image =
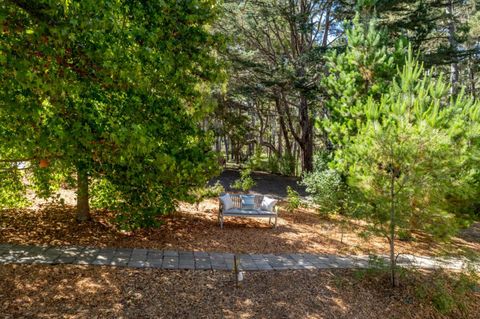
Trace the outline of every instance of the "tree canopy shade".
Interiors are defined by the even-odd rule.
[[[143,226],[155,214],[171,210],[176,200],[186,196],[189,189],[206,181],[217,168],[215,156],[211,151],[209,133],[200,129],[199,124],[213,107],[209,97],[212,84],[221,78],[214,51],[222,41],[208,29],[218,11],[214,0],[166,1],[141,1],[93,0],[63,1],[47,0],[31,1],[13,0],[0,3],[0,166],[1,181],[0,206],[6,205],[13,194],[18,197],[25,189],[24,176],[33,177],[34,184],[47,196],[57,177],[77,175],[78,195],[78,220],[89,219],[89,185],[94,181],[96,194],[113,196],[126,225]]]

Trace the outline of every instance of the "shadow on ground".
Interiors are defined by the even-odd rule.
[[[286,190],[288,185],[289,186],[298,192],[300,196],[305,197],[307,194],[305,190],[305,187],[298,184],[300,180],[298,177],[294,177],[278,175],[261,172],[253,172],[251,176],[257,184],[250,190],[254,193],[281,198],[286,198],[287,194]],[[238,170],[226,169],[220,174],[221,175],[211,180],[209,184],[213,184],[219,181],[223,186],[227,192],[235,191],[230,186],[234,181],[240,177],[240,173]]]
[[[384,281],[379,281],[375,284],[355,279],[354,273],[347,271],[310,271],[248,272],[240,288],[235,286],[231,272],[139,270],[125,268],[63,265],[52,266],[38,265],[1,265],[0,270],[0,306],[3,318],[200,318],[394,318],[438,318],[443,317],[434,311],[432,304],[418,299],[412,290],[415,284],[392,291]],[[449,314],[453,318],[476,318],[475,307],[480,297],[473,295],[465,303],[465,310]],[[428,275],[418,280],[430,281]]]

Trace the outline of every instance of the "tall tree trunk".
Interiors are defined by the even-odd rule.
[[[77,167],[77,210],[76,219],[81,222],[86,221],[91,219],[89,203],[89,191],[88,172],[82,164],[78,164]]]
[[[279,120],[280,128],[281,132],[283,135],[285,143],[285,147],[287,156],[292,157],[292,145],[288,134],[288,130],[286,126],[284,115],[284,112],[282,111],[280,98],[279,100],[278,95],[275,99],[275,105],[277,112],[279,115]],[[287,105],[284,107],[288,107]]]
[[[221,140],[220,136],[217,136],[216,139],[215,148],[217,153],[220,153],[221,149]]]
[[[302,130],[301,144],[300,145],[302,152],[302,172],[309,172],[313,170],[313,123],[311,119],[309,114],[308,101],[306,97],[302,95],[300,102],[300,123]]]
[[[456,30],[454,14],[454,7],[453,0],[450,0],[448,5],[446,9],[448,21],[448,36],[450,47],[453,52],[452,56],[453,60],[450,66],[450,85],[451,83],[450,93],[455,96],[458,92],[459,69],[457,61],[458,44],[455,36]]]
[[[281,128],[278,128],[277,131],[278,135],[277,137],[278,147],[277,147],[279,152],[279,156],[282,157],[283,155],[283,150],[282,139],[282,135]],[[280,118],[279,121],[280,123]]]
[[[228,139],[226,135],[224,137],[225,154],[226,158],[226,162],[228,162],[229,158],[229,148]]]

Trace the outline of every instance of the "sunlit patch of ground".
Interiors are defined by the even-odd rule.
[[[61,265],[0,265],[0,309],[2,318],[151,318],[366,318],[477,318],[480,293],[470,292],[465,295],[463,310],[455,309],[443,316],[435,310],[431,301],[417,297],[416,288],[420,284],[453,275],[445,273],[422,273],[410,274],[401,282],[401,286],[393,290],[383,278],[374,280],[360,279],[351,271],[312,271],[248,272],[240,287],[236,287],[231,272],[193,271],[167,271],[148,269],[143,270],[109,267]]]
[[[17,209],[0,211],[0,243],[62,245],[77,245],[107,247],[139,247],[165,249],[196,250],[215,252],[256,253],[294,253],[377,254],[387,253],[388,245],[384,238],[378,237],[363,238],[360,234],[365,228],[365,222],[322,217],[312,209],[301,209],[288,213],[281,204],[277,229],[269,227],[267,219],[258,219],[229,217],[225,218],[225,229],[220,229],[217,219],[218,203],[216,199],[207,200],[200,204],[198,210],[195,205],[182,203],[176,213],[160,218],[162,225],[156,229],[144,229],[129,233],[120,233],[111,220],[113,216],[111,212],[99,210],[93,211],[93,220],[79,225],[75,220],[74,195],[64,193],[67,205],[51,204],[40,202],[28,209]],[[455,238],[448,244],[434,242],[422,234],[414,234],[414,240],[406,242],[397,241],[398,253],[413,253],[419,255],[443,255],[449,253],[466,253],[470,255],[480,254],[480,240],[478,236],[480,229],[477,223],[460,237]]]

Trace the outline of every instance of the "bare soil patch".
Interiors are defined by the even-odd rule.
[[[275,229],[271,228],[265,219],[238,218],[230,217],[225,219],[225,229],[220,229],[217,219],[218,205],[216,198],[202,202],[197,211],[194,205],[182,204],[176,214],[160,217],[162,224],[159,228],[139,230],[129,233],[121,233],[111,222],[112,212],[98,210],[93,212],[93,221],[79,224],[75,220],[75,210],[73,206],[67,206],[42,204],[30,209],[4,210],[0,212],[0,242],[22,244],[63,245],[74,245],[108,247],[128,247],[244,253],[294,253],[375,254],[387,253],[388,245],[382,237],[371,237],[364,239],[360,234],[366,225],[358,221],[321,218],[314,210],[300,209],[290,213],[281,207],[279,214],[279,226]],[[450,244],[435,243],[422,234],[415,234],[414,240],[407,242],[398,241],[398,252],[409,253],[420,255],[436,255],[450,253],[459,253],[480,254],[480,239],[471,234],[480,229],[473,228],[462,237],[455,238]]]
[[[230,272],[139,270],[123,268],[63,265],[54,266],[34,265],[0,265],[0,309],[3,318],[208,318],[479,318],[480,293],[471,292],[464,301],[464,310],[456,309],[447,314],[442,315],[435,309],[430,301],[416,297],[415,284],[448,275],[444,274],[420,273],[411,276],[405,284],[394,290],[388,287],[388,282],[381,280],[374,283],[364,280],[356,279],[351,271],[310,271],[254,272],[247,273],[241,287],[236,288]]]

